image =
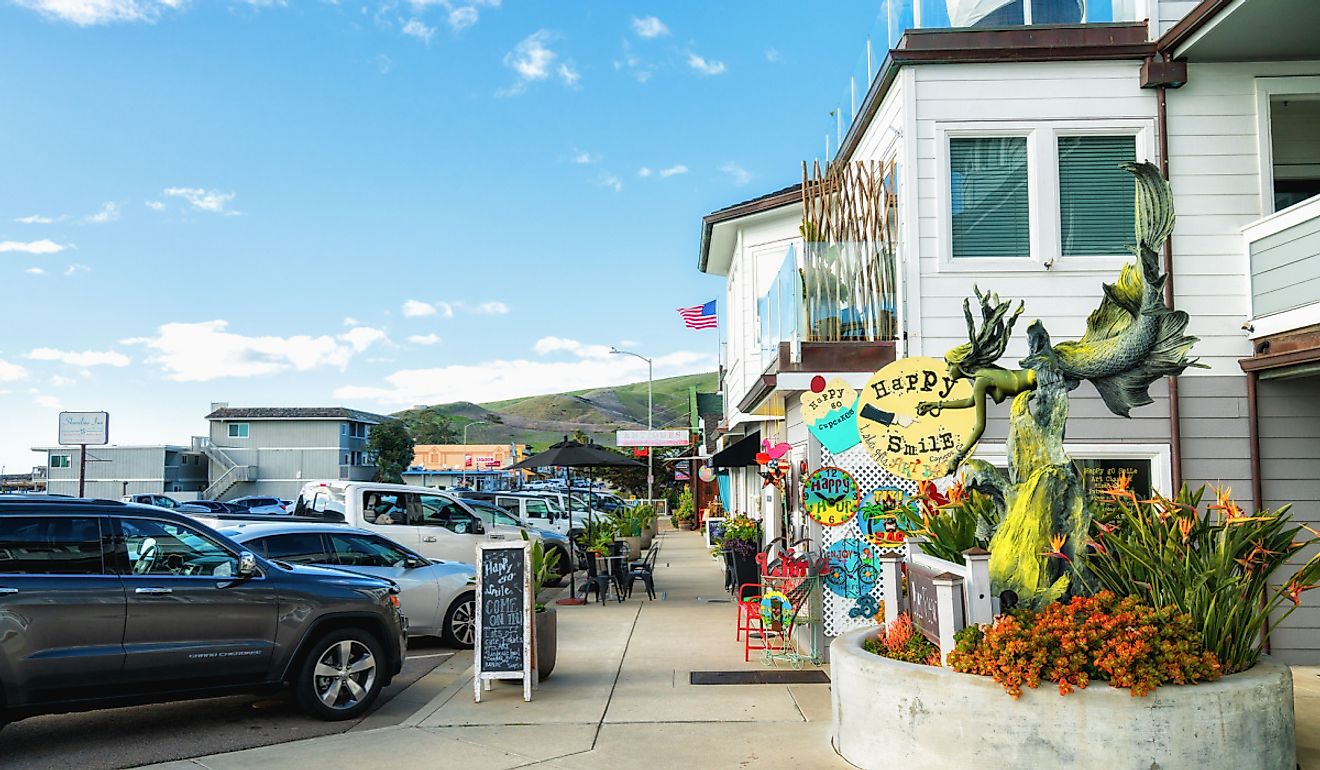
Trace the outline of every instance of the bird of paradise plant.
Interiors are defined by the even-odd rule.
[[[1192,616],[1207,649],[1214,653],[1226,674],[1245,670],[1256,663],[1272,625],[1277,626],[1300,602],[1301,594],[1320,583],[1320,556],[1307,561],[1280,587],[1274,576],[1297,550],[1320,543],[1320,534],[1290,519],[1289,507],[1247,515],[1233,500],[1229,488],[1215,489],[1215,503],[1200,508],[1205,489],[1190,491],[1185,485],[1174,500],[1157,495],[1152,500],[1140,500],[1118,485],[1110,485],[1093,514],[1092,539],[1105,547],[1090,554],[1089,567],[1099,586],[1121,596],[1134,596],[1155,607],[1174,606]]]

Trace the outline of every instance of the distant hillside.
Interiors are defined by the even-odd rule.
[[[468,431],[468,443],[525,443],[541,450],[580,429],[602,445],[614,446],[615,431],[622,429],[645,429],[647,422],[647,382],[618,386],[519,398],[482,404],[455,402],[405,410],[394,415],[411,424],[426,417],[428,413],[449,416],[460,431],[468,423],[486,419],[490,424],[473,425]],[[713,372],[655,380],[653,384],[654,427],[686,427],[688,423],[688,392],[694,386],[703,393],[717,390],[717,374]]]

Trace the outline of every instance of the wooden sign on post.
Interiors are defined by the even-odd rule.
[[[483,542],[477,546],[477,566],[474,700],[480,703],[482,691],[491,689],[492,679],[523,679],[524,701],[530,701],[537,678],[537,669],[533,651],[533,611],[535,598],[532,591],[531,546],[527,541]]]

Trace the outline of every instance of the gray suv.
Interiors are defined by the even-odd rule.
[[[163,509],[109,501],[46,497],[0,496],[0,724],[33,715],[275,689],[288,684],[303,710],[326,721],[359,717],[403,666],[407,623],[398,610],[398,587],[388,580],[263,559],[192,519]]]

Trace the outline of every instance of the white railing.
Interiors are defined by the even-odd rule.
[[[964,552],[965,564],[950,562],[925,553],[921,547],[922,538],[912,536],[908,541],[907,564],[935,575],[936,604],[939,620],[939,644],[942,663],[955,646],[954,635],[969,624],[983,624],[992,622],[994,615],[989,569],[990,553],[975,548]],[[906,597],[901,595],[902,576],[900,567],[905,559],[895,554],[881,557],[881,583],[886,623],[893,622],[904,609],[910,611]],[[913,577],[909,574],[909,587]]]

